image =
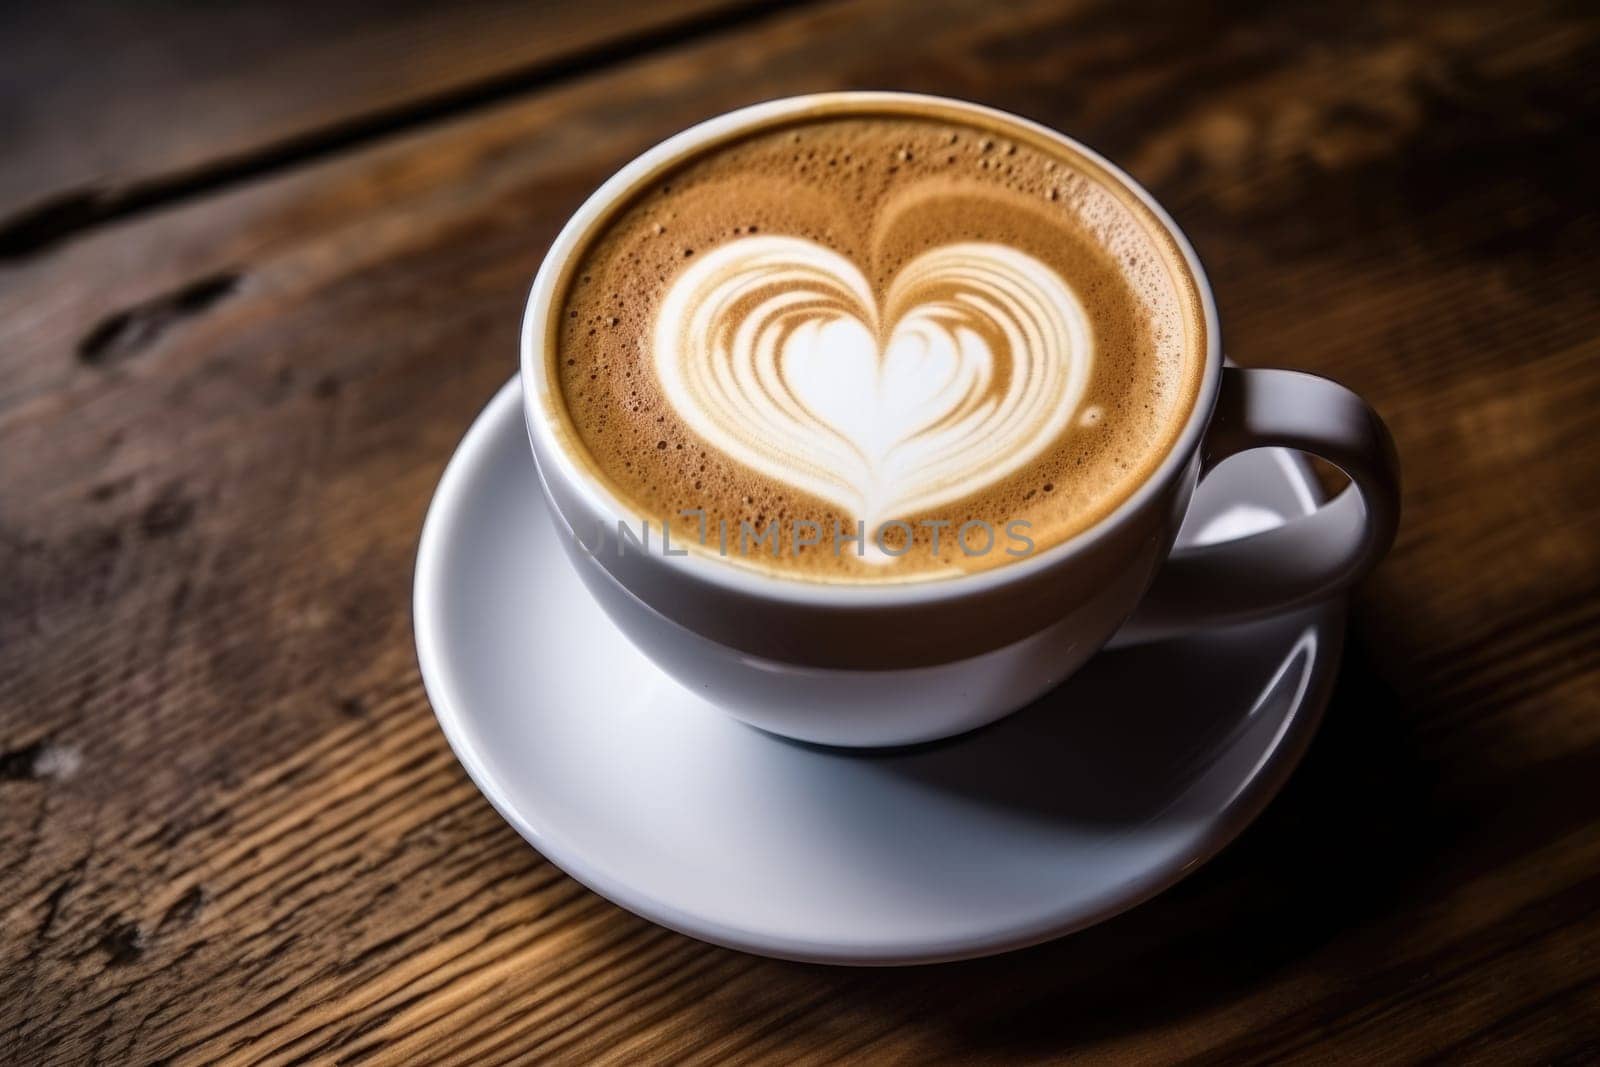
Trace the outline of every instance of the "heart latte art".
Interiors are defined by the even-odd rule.
[[[1021,553],[1043,552],[1102,520],[1145,481],[1175,440],[1197,396],[1206,340],[1195,289],[1165,225],[1098,164],[1035,130],[904,103],[885,113],[809,112],[699,147],[641,182],[593,223],[567,265],[546,336],[546,384],[572,455],[617,502],[638,545],[641,522],[649,522],[651,549],[689,552],[784,578],[870,584],[938,578],[1010,564]]]
[[[1056,440],[1080,407],[1094,358],[1092,334],[1083,307],[1068,285],[1044,263],[1016,249],[993,243],[954,243],[926,251],[902,268],[879,302],[862,271],[847,258],[815,242],[790,236],[748,236],[717,247],[676,278],[659,308],[654,333],[655,368],[663,392],[683,422],[716,448],[760,473],[835,504],[873,530],[886,521],[921,514],[968,496],[1018,471]]]

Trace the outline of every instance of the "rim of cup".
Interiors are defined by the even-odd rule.
[[[620,169],[591,194],[561,230],[542,261],[527,298],[520,339],[522,406],[528,433],[537,446],[539,461],[560,467],[543,477],[559,477],[614,529],[617,522],[653,521],[617,497],[575,458],[547,412],[555,406],[545,355],[555,301],[563,293],[571,262],[595,229],[639,188],[708,147],[742,136],[763,125],[825,114],[940,112],[1002,129],[1010,127],[1057,144],[1103,170],[1157,219],[1181,256],[1198,294],[1205,330],[1205,351],[1198,391],[1183,426],[1160,461],[1139,485],[1097,522],[1062,541],[1026,557],[977,572],[933,575],[901,581],[852,583],[781,577],[694,552],[681,556],[650,552],[634,553],[684,577],[741,594],[814,606],[873,606],[933,603],[1031,581],[1121,530],[1192,457],[1211,418],[1223,366],[1217,311],[1211,285],[1189,240],[1161,204],[1131,176],[1091,148],[1054,129],[998,109],[955,99],[915,93],[868,91],[838,91],[783,98],[747,106],[701,122],[650,148]]]

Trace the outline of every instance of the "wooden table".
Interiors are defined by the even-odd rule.
[[[679,2],[314,4],[71,3],[0,15],[0,855],[0,1059],[11,1062],[400,1061],[728,1062],[751,1059],[997,1062],[1089,1056],[1117,1061],[1592,1062],[1600,1053],[1600,261],[1595,187],[1600,21],[1572,6],[1271,6],[1231,13],[1113,0],[1008,5],[894,0],[775,7]],[[1209,264],[1235,359],[1334,375],[1368,397],[1390,422],[1404,460],[1406,517],[1394,553],[1356,597],[1347,658],[1324,730],[1288,789],[1239,843],[1176,889],[1098,929],[999,959],[905,970],[856,971],[755,959],[664,931],[586,891],[532,851],[482,800],[448,750],[421,689],[410,635],[410,578],[422,515],[446,459],[479,408],[514,371],[520,305],[549,239],[584,195],[640,149],[697,120],[762,97],[840,87],[898,87],[977,99],[1071,131],[1123,163],[1171,208]]]

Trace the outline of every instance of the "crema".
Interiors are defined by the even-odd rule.
[[[706,146],[623,201],[589,233],[564,280],[547,365],[571,440],[598,479],[656,536],[665,528],[673,546],[800,581],[877,582],[925,579],[1005,565],[1061,542],[1102,519],[1142,483],[1171,447],[1195,404],[1206,341],[1197,288],[1167,228],[1112,175],[1055,138],[998,119],[990,126],[928,108],[876,113],[821,112]]]

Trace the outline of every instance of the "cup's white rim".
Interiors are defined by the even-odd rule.
[[[921,106],[1028,130],[1087,158],[1124,186],[1167,231],[1193,279],[1203,313],[1206,349],[1199,390],[1187,420],[1160,463],[1126,499],[1096,523],[1058,544],[1026,558],[980,572],[895,583],[853,584],[781,578],[693,553],[683,556],[652,554],[649,559],[694,580],[759,599],[822,607],[863,608],[933,603],[1001,589],[1030,579],[1115,533],[1146,505],[1193,456],[1212,414],[1224,362],[1213,290],[1190,241],[1165,209],[1131,176],[1094,150],[1057,130],[1001,110],[960,100],[924,94],[872,91],[840,91],[784,98],[748,106],[699,123],[644,152],[613,175],[589,197],[556,236],[535,277],[525,309],[520,346],[524,419],[542,460],[556,464],[565,483],[610,524],[646,519],[582,469],[541,413],[550,398],[543,349],[564,266],[597,221],[614,204],[711,141],[734,136],[752,128],[826,109]]]

